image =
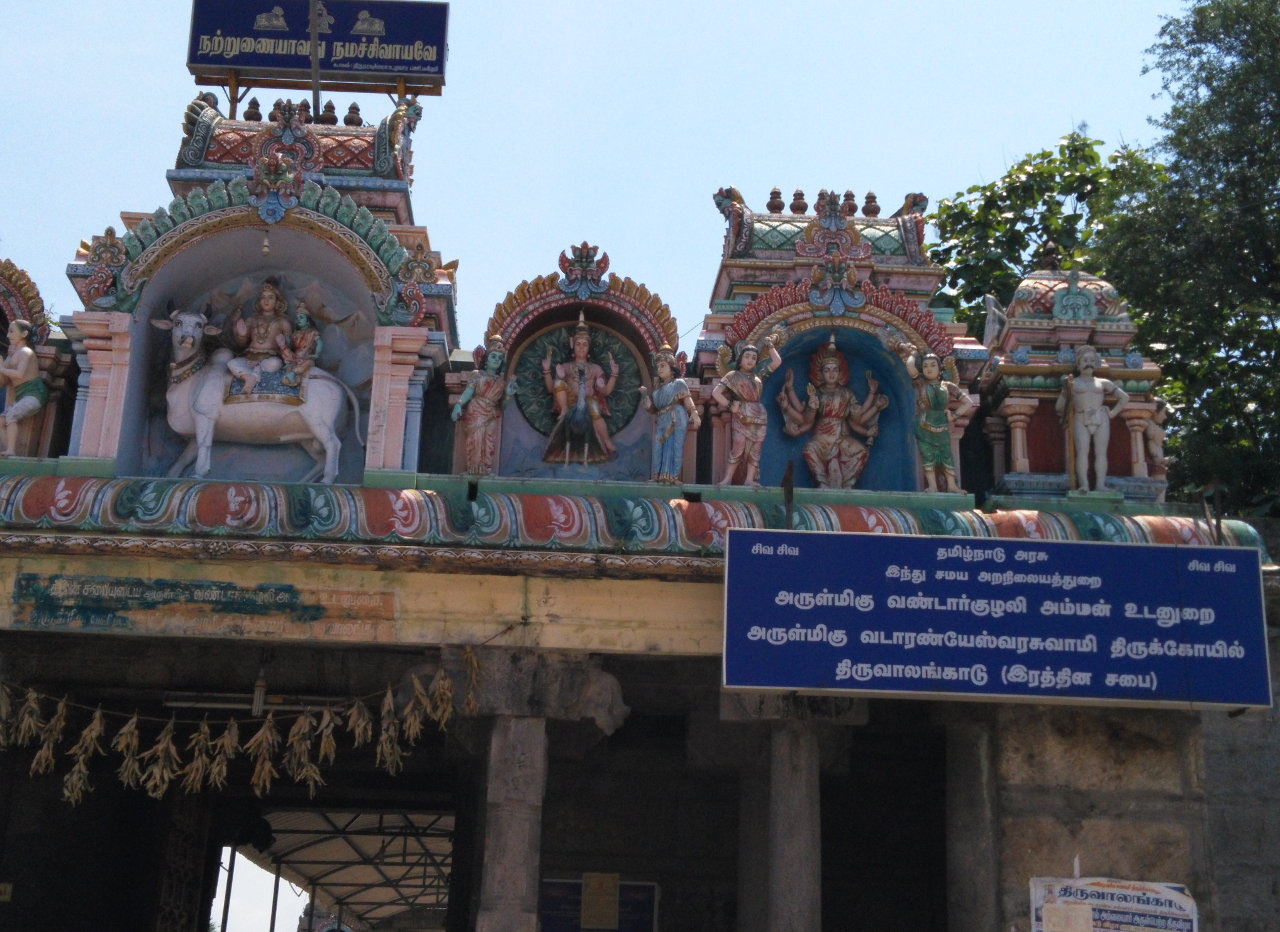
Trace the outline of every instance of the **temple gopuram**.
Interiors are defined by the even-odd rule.
[[[1226,613],[1184,607],[1134,553],[1233,553],[1274,581],[1263,538],[1250,524],[1167,503],[1160,369],[1139,350],[1126,303],[1106,282],[1047,257],[1005,308],[993,299],[979,340],[938,301],[944,273],[927,258],[924,194],[904,193],[898,210],[849,191],[771,193],[759,212],[732,186],[713,194],[726,230],[705,316],[660,298],[663,269],[613,269],[606,242],[548,243],[542,268],[515,269],[475,348],[458,339],[457,271],[412,212],[413,140],[424,106],[404,95],[373,125],[283,99],[233,118],[204,93],[187,107],[165,204],[131,211],[75,248],[67,271],[83,306],[52,322],[25,271],[0,265],[0,310],[5,320],[0,582],[12,595],[0,613],[0,929],[205,931],[225,913],[215,891],[224,846],[309,893],[309,927],[366,930],[1010,930],[1093,929],[1081,908],[1170,909],[1169,929],[1274,929],[1279,855],[1271,827],[1251,823],[1279,792],[1266,636],[1187,643]],[[931,584],[970,572],[954,565],[1084,553],[1094,562],[1034,611],[976,598],[976,573],[954,618]],[[867,557],[830,564],[829,615],[784,615],[833,537],[871,539],[888,554],[926,538],[938,573],[900,566],[902,612],[858,615],[859,595],[886,584]],[[1197,657],[1228,683],[1221,698],[1161,691],[1129,649],[1075,634],[1078,618],[1112,612],[1141,650]],[[763,584],[774,596],[735,607],[732,541],[757,532],[812,554]],[[835,683],[783,680],[789,641],[819,642]],[[780,686],[734,687],[736,655],[772,643]],[[1020,610],[1021,660],[1003,666],[974,660]],[[874,646],[903,682],[859,686],[861,661]],[[1113,576],[1159,607],[1140,619],[1107,589]],[[957,642],[960,674],[911,649]],[[999,568],[1033,586],[1034,566]],[[1231,699],[1246,679],[1262,698]]]

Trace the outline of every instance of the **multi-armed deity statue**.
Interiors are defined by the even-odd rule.
[[[878,416],[889,404],[888,398],[879,392],[879,384],[870,371],[865,372],[868,391],[861,401],[849,386],[849,369],[844,354],[837,348],[833,332],[830,339],[809,361],[810,383],[806,399],[802,402],[795,390],[793,370],[787,370],[784,385],[778,397],[783,416],[782,431],[789,436],[799,436],[812,432],[812,437],[804,446],[803,456],[815,483],[819,488],[846,489],[855,487],[865,467],[870,449],[878,432]]]
[[[581,315],[571,339],[571,359],[552,365],[553,351],[549,346],[542,367],[545,388],[554,400],[554,409],[558,417],[544,451],[544,461],[553,462],[563,460],[565,465],[579,454],[584,465],[616,457],[617,449],[611,438],[606,420],[609,414],[608,398],[613,392],[617,383],[619,368],[611,353],[607,356],[609,372],[606,377],[603,366],[589,359],[591,347],[590,331]]]

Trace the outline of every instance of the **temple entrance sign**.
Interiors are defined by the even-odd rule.
[[[962,544],[943,537],[816,533],[735,529],[728,531],[724,673],[726,687],[962,698],[991,698],[1145,706],[1270,707],[1271,699],[1259,553],[1256,549],[1042,541],[972,540]]]

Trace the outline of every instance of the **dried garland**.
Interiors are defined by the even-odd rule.
[[[122,759],[115,773],[125,788],[140,789],[159,800],[176,781],[187,794],[226,787],[229,764],[241,751],[252,762],[251,789],[260,798],[270,793],[273,781],[280,777],[277,762],[294,782],[306,785],[311,798],[325,782],[319,767],[333,764],[337,753],[336,731],[344,725],[356,749],[373,741],[374,722],[365,701],[378,697],[374,694],[298,713],[282,742],[274,711],[268,712],[251,738],[241,744],[237,719],[229,717],[216,739],[207,716],[201,721],[159,720],[81,706],[60,698],[50,719],[44,719],[44,705],[56,699],[16,684],[0,682],[0,751],[37,746],[28,772],[32,778],[54,772],[71,709],[92,713],[88,723],[65,754],[73,763],[63,779],[63,800],[77,806],[93,788],[89,778],[89,763],[94,756],[106,756],[107,717],[126,719],[110,740],[110,749]],[[428,719],[444,732],[454,712],[454,686],[442,666],[426,687],[413,675],[412,696],[403,709],[398,709],[390,684],[381,697],[375,764],[393,776],[402,771],[408,753],[401,740],[416,747]],[[463,656],[467,679],[461,714],[472,716],[477,713],[476,691],[482,672],[473,648],[466,647]],[[153,744],[142,751],[142,722],[164,722]],[[187,725],[193,726],[186,742],[186,759],[179,750],[178,729]],[[14,698],[23,697],[15,712]]]

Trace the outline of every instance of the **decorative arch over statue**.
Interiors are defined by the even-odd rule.
[[[915,492],[924,485],[916,444],[917,386],[906,360],[918,354],[947,358],[953,351],[952,337],[926,306],[898,291],[859,280],[838,251],[819,261],[810,280],[778,286],[749,302],[724,329],[727,347],[764,346],[767,339],[781,355],[781,364],[767,374],[760,398],[770,419],[760,457],[760,483],[777,486],[789,462],[793,464],[795,486]],[[840,374],[840,385],[826,386],[820,381],[825,355]],[[717,437],[718,462],[728,453],[730,437]],[[954,428],[956,442],[968,420],[965,416]],[[716,472],[715,482],[726,478]],[[812,409],[805,418],[806,402]]]
[[[561,274],[553,273],[520,283],[496,308],[486,330],[490,339],[500,339],[509,352],[508,370],[514,383],[513,402],[505,408],[495,474],[502,476],[608,479],[644,481],[650,477],[652,419],[642,406],[640,387],[651,385],[651,361],[663,347],[676,348],[679,332],[667,306],[644,285],[608,272],[609,258],[586,241],[560,254]]]

